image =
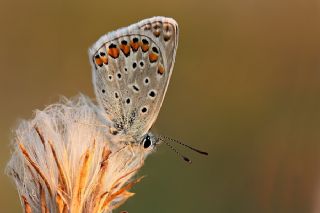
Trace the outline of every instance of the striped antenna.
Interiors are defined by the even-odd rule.
[[[192,162],[190,159],[184,156],[179,152],[170,144],[166,141],[161,138],[159,138],[160,140],[164,142],[167,146],[171,148],[171,150],[172,150],[185,161],[191,164]]]
[[[208,155],[208,153],[195,148],[190,146],[190,145],[185,144],[175,139],[170,138],[166,136],[159,135],[161,140],[165,142],[164,139],[174,142],[190,149],[200,154],[204,155]]]

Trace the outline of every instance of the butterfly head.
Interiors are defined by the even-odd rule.
[[[159,140],[150,132],[147,133],[147,134],[143,136],[142,141],[140,143],[141,147],[142,145],[144,149],[150,149],[152,150],[159,142]]]
[[[161,141],[153,134],[149,131],[145,134],[141,136],[136,135],[132,135],[125,133],[124,134],[124,130],[120,130],[116,128],[112,127],[109,130],[113,137],[119,139],[119,141],[124,141],[122,142],[136,144],[142,147],[147,151],[148,150],[150,151],[154,149],[156,145],[160,143]]]

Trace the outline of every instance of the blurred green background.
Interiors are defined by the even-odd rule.
[[[88,61],[87,48],[105,33],[155,15],[171,16],[178,21],[180,28],[180,39],[175,68],[166,98],[155,128],[157,132],[178,139],[209,152],[209,157],[203,157],[184,149],[180,151],[193,159],[193,164],[189,165],[181,160],[164,145],[149,158],[141,174],[146,174],[147,178],[135,187],[136,196],[119,209],[130,213],[153,212],[183,213],[206,212],[232,213],[271,212],[320,212],[319,192],[320,126],[320,2],[316,0],[272,0],[268,1],[238,0],[189,1],[185,0],[137,1],[88,1],[0,0],[0,63],[1,67],[0,94],[1,100],[0,171],[3,171],[10,156],[10,138],[19,118],[30,119],[33,111],[57,101],[60,95],[71,97],[81,92],[94,98]],[[1,172],[0,179],[0,212],[22,212],[14,184]]]

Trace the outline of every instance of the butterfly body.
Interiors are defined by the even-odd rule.
[[[157,117],[163,101],[173,69],[178,41],[178,25],[173,19],[164,17],[153,17],[107,34],[103,36],[90,48],[89,52],[90,62],[92,66],[93,82],[95,91],[102,113],[106,120],[111,121],[110,131],[113,135],[117,135],[121,141],[137,144],[142,144],[146,146],[156,138],[149,131]]]

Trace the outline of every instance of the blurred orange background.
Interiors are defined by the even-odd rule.
[[[32,119],[32,111],[58,101],[60,94],[70,98],[81,92],[94,98],[91,80],[91,71],[86,50],[103,34],[146,18],[158,15],[174,17],[180,25],[180,40],[175,67],[167,95],[155,128],[157,132],[180,140],[209,152],[209,157],[204,157],[177,147],[194,161],[191,166],[181,160],[164,145],[149,158],[140,174],[146,174],[147,178],[135,187],[136,196],[118,209],[133,212],[182,212],[186,213],[201,212],[237,213],[262,212],[320,212],[319,162],[320,154],[320,2],[315,0],[277,0],[263,1],[244,0],[240,1],[222,0],[207,1],[203,0],[191,1],[187,0],[137,1],[79,1],[1,0],[0,5],[0,63],[1,67],[0,90],[1,103],[0,170],[3,171],[10,156],[10,142],[13,130],[19,119]],[[22,212],[13,182],[0,171],[0,199],[1,212]]]

